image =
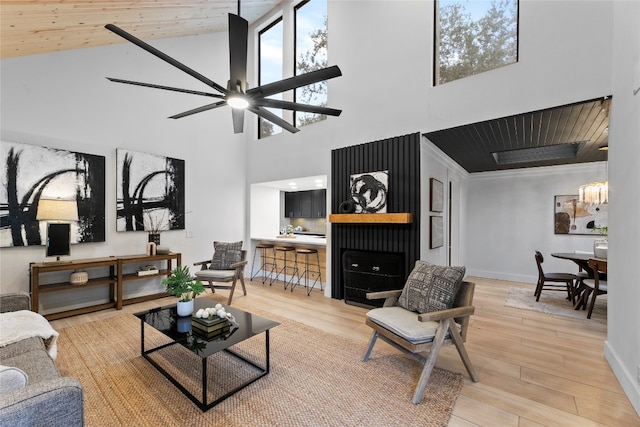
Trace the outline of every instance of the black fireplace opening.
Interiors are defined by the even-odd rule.
[[[405,260],[405,253],[356,250],[344,250],[342,256],[344,295],[345,303],[370,308],[381,307],[385,300],[367,300],[366,293],[402,289],[405,281],[405,274],[404,270]]]

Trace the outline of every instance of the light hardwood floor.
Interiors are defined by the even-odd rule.
[[[622,390],[603,356],[603,343],[606,338],[606,325],[586,318],[577,320],[503,306],[508,288],[513,286],[530,288],[533,299],[534,285],[479,278],[466,278],[476,283],[474,303],[476,311],[471,320],[466,346],[479,378],[478,384],[471,382],[454,348],[443,348],[436,366],[464,374],[465,384],[456,403],[448,426],[517,426],[521,427],[544,426],[640,426],[640,419]],[[367,309],[346,304],[342,301],[325,298],[317,289],[308,297],[302,287],[293,292],[283,290],[282,284],[262,285],[258,277],[253,281],[247,280],[248,295],[244,296],[237,289],[233,305],[243,308],[255,307],[341,335],[353,338],[362,343],[363,351],[371,330],[363,324]],[[121,311],[109,310],[53,321],[54,328],[59,329],[77,324],[175,303],[175,298],[170,297],[128,306]],[[218,291],[215,298],[226,303],[227,291]]]

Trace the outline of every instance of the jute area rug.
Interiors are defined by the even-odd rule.
[[[140,323],[134,315],[127,314],[59,330],[57,364],[62,374],[77,377],[82,384],[85,394],[85,422],[89,426],[445,426],[463,384],[463,376],[435,368],[422,403],[415,406],[410,402],[421,368],[418,363],[384,345],[377,345],[367,363],[360,360],[365,343],[330,334],[294,321],[271,315],[263,316],[282,323],[270,331],[271,372],[207,412],[202,412],[147,361],[140,354]],[[157,357],[179,378],[188,378],[186,387],[199,397],[201,359],[181,346],[170,346]],[[224,354],[211,357],[208,366],[212,390],[238,381],[251,373]],[[264,353],[264,334],[246,341],[239,351],[248,357]],[[160,343],[167,338],[146,327],[147,343]]]
[[[588,308],[585,310],[574,310],[570,301],[566,299],[566,292],[556,291],[543,291],[538,302],[533,294],[535,290],[528,288],[522,288],[510,287],[508,291],[505,303],[505,306],[541,312],[559,316],[567,317],[577,319],[586,319]],[[607,308],[607,300],[606,295],[599,295],[596,300],[592,316],[590,320],[595,321],[606,322]]]

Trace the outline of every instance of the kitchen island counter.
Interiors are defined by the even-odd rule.
[[[279,245],[304,246],[315,247],[321,247],[326,248],[327,241],[326,237],[315,236],[309,235],[294,235],[290,237],[267,236],[265,237],[252,237],[250,238],[256,242],[266,242]]]

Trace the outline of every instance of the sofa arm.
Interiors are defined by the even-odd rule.
[[[25,292],[17,292],[11,293],[0,294],[0,313],[9,312],[23,310],[30,310],[31,306],[30,295]]]
[[[84,398],[82,386],[77,379],[70,377],[63,377],[28,385],[21,389],[0,395],[0,417],[3,425],[32,427],[39,426],[55,427],[84,426]]]

